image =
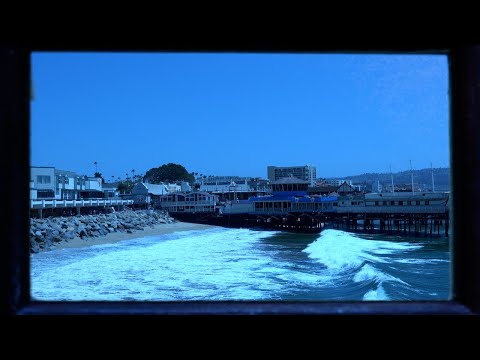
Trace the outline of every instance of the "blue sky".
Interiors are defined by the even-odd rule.
[[[32,73],[35,97],[31,104],[31,164],[35,166],[49,166],[93,176],[96,160],[98,168],[106,180],[123,178],[134,169],[137,174],[170,162],[181,164],[189,171],[210,175],[267,176],[267,166],[316,165],[318,177],[339,177],[370,172],[400,171],[410,169],[410,159],[414,169],[449,166],[449,133],[448,72],[447,56],[440,55],[275,54],[191,53],[53,53],[32,54]]]

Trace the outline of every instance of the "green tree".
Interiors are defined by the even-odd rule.
[[[106,183],[101,173],[99,172],[95,172],[94,175],[94,177],[99,178],[103,179],[102,180],[102,183]]]
[[[168,163],[157,168],[153,168],[149,170],[145,173],[144,180],[154,184],[157,184],[163,182],[167,182],[186,181],[192,183],[195,181],[194,176],[190,173],[181,165],[173,163]]]
[[[132,182],[129,180],[125,181],[119,181],[117,187],[118,190],[121,194],[130,193],[132,189],[134,186],[133,182]]]

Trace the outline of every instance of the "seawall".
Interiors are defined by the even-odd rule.
[[[134,231],[143,230],[147,227],[153,227],[158,224],[177,222],[167,212],[155,210],[125,210],[107,214],[85,215],[62,217],[51,217],[44,219],[31,219],[29,232],[30,242],[30,252],[35,253],[53,248],[55,244],[66,242],[77,237],[87,241],[90,238],[101,237],[110,233],[119,232],[133,233]]]

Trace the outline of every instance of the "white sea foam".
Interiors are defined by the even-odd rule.
[[[399,263],[410,264],[432,264],[445,262],[449,263],[450,261],[451,260],[439,259],[395,259],[394,261]]]
[[[273,298],[287,285],[311,283],[315,284],[321,282],[323,278],[300,271],[292,271],[290,266],[277,261],[272,261],[272,254],[258,249],[255,245],[262,239],[272,236],[276,232],[268,231],[253,231],[246,229],[212,229],[214,230],[194,231],[124,241],[119,243],[80,249],[68,249],[68,253],[60,251],[36,254],[32,258],[32,297],[43,300],[120,300],[126,298],[140,300],[177,300],[192,299],[196,300],[251,299],[264,299]]]
[[[363,297],[363,300],[368,301],[377,301],[390,300],[390,298],[386,293],[384,289],[380,284],[375,290],[371,290],[366,293]]]
[[[363,239],[353,234],[342,231],[328,229],[323,231],[318,239],[312,243],[308,245],[304,251],[309,254],[309,257],[318,261],[330,269],[335,271],[353,268],[357,268],[367,261],[382,263],[389,262],[385,258],[378,255],[388,255],[396,253],[418,249],[421,245],[402,242],[393,242]]]
[[[379,283],[386,281],[392,281],[401,283],[407,285],[405,282],[400,279],[385,273],[377,269],[373,266],[366,264],[355,274],[352,280],[356,282],[371,281],[375,281]]]
[[[307,300],[312,293],[314,298],[329,299],[355,296],[359,299],[372,300],[383,300],[395,297],[410,286],[391,274],[397,262],[409,263],[405,256],[410,251],[422,247],[417,244],[362,239],[358,236],[338,230],[326,230],[300,253],[297,246],[290,246],[288,242],[299,240],[294,234],[290,240],[270,238],[278,232],[216,228],[205,230],[194,230],[127,240],[113,244],[99,245],[85,248],[56,250],[31,255],[31,291],[33,299],[44,300],[174,300],[262,300],[301,299],[304,293]],[[393,286],[392,294],[387,294],[381,285],[389,281]],[[377,288],[364,294],[365,286]],[[417,269],[412,264],[412,273]]]

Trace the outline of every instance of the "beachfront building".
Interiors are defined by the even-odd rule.
[[[189,192],[191,193],[180,192],[176,192],[159,196],[159,202],[155,203],[155,207],[158,207],[171,213],[214,213],[217,200],[217,195],[202,191]]]
[[[339,186],[337,190],[337,191],[340,195],[344,195],[354,193],[356,192],[355,188],[351,185],[345,182]]]
[[[318,186],[308,187],[307,191],[309,195],[329,195],[333,194],[338,195],[337,191],[338,187],[339,186],[325,185],[320,185],[322,186]]]
[[[146,182],[140,182],[135,185],[132,189],[131,194],[122,197],[126,199],[130,199],[134,200],[134,204],[140,205],[143,204],[158,204],[162,195],[180,192],[184,191],[185,192],[191,191],[191,187],[187,182],[175,183],[167,183],[153,184]]]
[[[79,176],[74,172],[65,170],[55,169],[55,198],[63,200],[75,200],[81,198],[81,192],[85,190],[86,181],[85,177]],[[101,180],[101,179],[95,181]]]
[[[290,177],[294,177],[308,182],[310,186],[314,186],[316,183],[316,167],[311,165],[306,165],[302,166],[291,166],[287,167],[267,166],[267,176],[270,181],[277,181],[283,178]]]
[[[119,196],[118,185],[115,183],[103,183],[102,186],[102,188],[104,195],[105,198],[119,198]]]
[[[152,202],[157,201],[160,196],[164,194],[169,193],[169,191],[166,185],[162,183],[161,184],[157,184],[145,183],[141,182],[136,184],[132,189],[130,194],[122,197],[134,200],[134,204],[149,204]]]
[[[30,166],[30,195],[32,200],[41,199],[55,199],[55,167]]]
[[[103,183],[102,178],[84,176],[82,180],[81,188],[79,191],[79,199],[101,199],[105,197],[103,187]]]
[[[182,181],[182,183],[181,181],[179,185],[180,187],[180,191],[185,192],[189,192],[193,190],[191,186],[188,182],[184,181]]]
[[[57,169],[51,166],[30,166],[30,196],[31,200],[75,200],[95,198],[104,198],[104,192],[102,188],[102,178],[81,176],[74,172],[70,171]]]
[[[340,186],[345,183],[351,186],[353,186],[353,184],[352,180],[342,179],[325,179],[324,182],[329,185],[334,186]]]
[[[199,191],[203,191],[213,193],[219,197],[219,201],[234,200],[245,200],[252,196],[259,196],[271,192],[271,187],[268,180],[257,178],[233,176],[212,176],[201,180],[199,187]]]

